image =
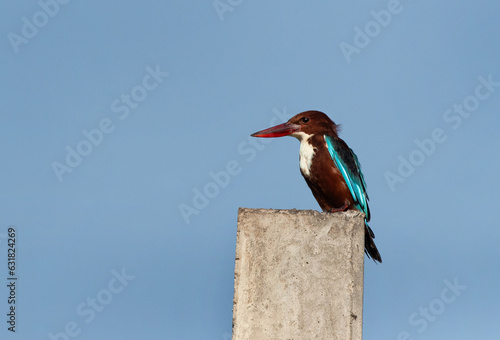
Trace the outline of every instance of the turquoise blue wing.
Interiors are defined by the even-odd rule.
[[[324,136],[330,156],[341,173],[349,189],[357,209],[365,213],[367,222],[370,220],[370,213],[368,205],[368,201],[369,199],[366,190],[366,185],[358,159],[354,152],[347,146],[343,140],[326,135]]]

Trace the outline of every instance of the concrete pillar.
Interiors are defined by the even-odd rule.
[[[238,221],[235,272],[235,285],[233,307],[233,340],[279,340],[283,339],[304,340],[317,339],[362,340],[363,273],[364,257],[364,229],[363,214],[356,211],[349,211],[341,213],[322,213],[310,210],[275,210],[239,208]]]

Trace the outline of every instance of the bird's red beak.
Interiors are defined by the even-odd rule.
[[[251,136],[256,137],[261,137],[265,138],[278,137],[286,136],[298,131],[300,131],[301,125],[285,123],[270,128],[253,133]]]

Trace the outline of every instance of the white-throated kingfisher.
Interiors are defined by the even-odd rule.
[[[306,111],[296,115],[287,122],[252,134],[251,136],[269,138],[275,137],[290,136],[297,138],[300,142],[299,160],[301,172],[318,203],[324,212],[335,212],[353,209],[365,212],[365,253],[375,261],[383,262],[374,242],[375,235],[367,223],[370,219],[370,212],[368,204],[369,199],[366,190],[366,186],[358,158],[342,139],[338,137],[339,127],[324,113],[317,111]]]

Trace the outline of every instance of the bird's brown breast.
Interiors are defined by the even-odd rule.
[[[316,141],[312,141],[315,151],[310,169],[309,176],[307,176],[301,171],[315,198],[323,211],[327,211],[331,209],[339,208],[347,204],[349,208],[353,208],[353,199],[342,175],[336,166],[327,149],[325,142]]]

